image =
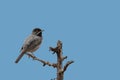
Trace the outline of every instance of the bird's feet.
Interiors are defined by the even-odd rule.
[[[31,55],[33,59],[34,61],[36,57],[32,52]]]
[[[35,57],[33,53],[29,52],[27,52],[28,58],[32,57],[34,60]]]

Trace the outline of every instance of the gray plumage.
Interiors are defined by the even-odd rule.
[[[16,60],[15,63],[18,63],[21,58],[22,58],[25,53],[29,52],[33,53],[35,51],[39,48],[42,41],[42,30],[38,28],[34,28],[36,29],[33,29],[32,33],[25,41],[21,49],[21,53]]]

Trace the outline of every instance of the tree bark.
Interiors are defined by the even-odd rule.
[[[64,73],[69,65],[75,61],[68,61],[63,68],[63,63],[64,59],[67,59],[67,56],[63,57],[62,50],[62,42],[59,40],[58,39],[57,45],[58,46],[54,48],[50,47],[50,50],[54,52],[52,53],[56,53],[57,55],[57,80],[63,80],[64,78]]]

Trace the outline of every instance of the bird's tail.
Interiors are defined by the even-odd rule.
[[[22,52],[18,57],[15,62],[16,63],[18,63],[21,58],[23,57],[24,53]]]

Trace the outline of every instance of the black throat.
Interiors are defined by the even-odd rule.
[[[37,36],[42,37],[42,33],[41,31],[38,35],[37,33]]]

